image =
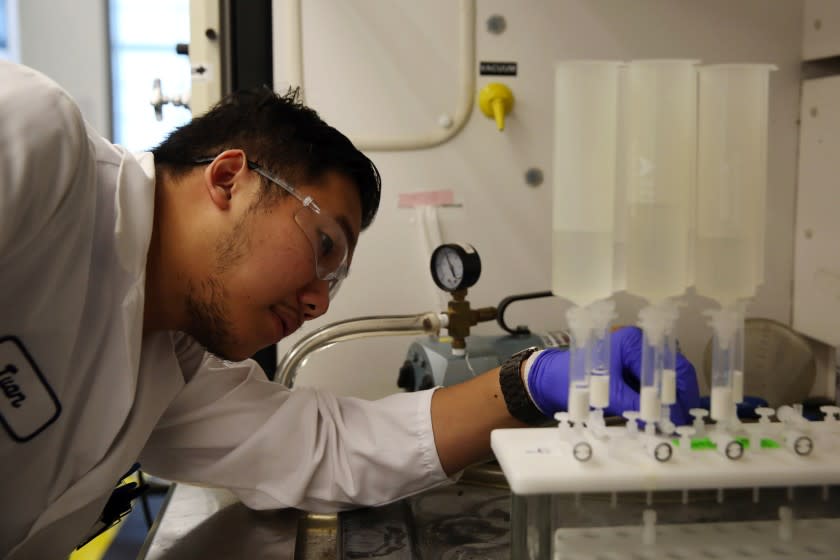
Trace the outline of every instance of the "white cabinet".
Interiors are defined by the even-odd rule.
[[[803,60],[809,60],[840,56],[840,0],[806,0],[804,4],[803,31]]]
[[[796,212],[793,323],[795,330],[833,346],[840,346],[840,218],[840,174],[837,169],[840,158],[840,76],[803,81],[802,96],[799,175]]]

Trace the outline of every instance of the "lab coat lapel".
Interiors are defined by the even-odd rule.
[[[121,264],[136,280],[127,292],[122,304],[126,346],[131,367],[136,369],[139,365],[142,334],[143,311],[145,290],[145,269],[154,216],[154,166],[151,154],[138,154],[136,158],[124,154],[118,176],[116,195],[115,246]]]
[[[115,245],[118,256],[123,267],[137,278],[144,272],[152,230],[154,211],[155,176],[153,155],[146,153],[131,155],[124,152],[118,175],[116,193]]]

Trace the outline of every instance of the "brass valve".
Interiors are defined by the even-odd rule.
[[[476,309],[471,309],[469,301],[466,300],[467,290],[462,289],[452,292],[452,299],[448,303],[447,315],[448,317],[448,325],[447,329],[449,334],[452,338],[452,346],[453,350],[464,350],[466,346],[465,338],[470,335],[470,328],[480,322],[491,321],[495,320],[497,315],[497,311],[495,307],[487,307]]]

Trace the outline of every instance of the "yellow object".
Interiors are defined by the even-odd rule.
[[[80,549],[72,552],[68,560],[101,560],[106,554],[110,546],[116,537],[120,529],[121,522],[99,535]]]
[[[504,130],[504,125],[505,117],[512,109],[514,102],[514,97],[512,92],[506,85],[499,83],[490,83],[483,88],[479,94],[479,106],[484,115],[495,120],[499,131]]]
[[[86,544],[81,548],[72,552],[67,560],[100,560],[104,558],[110,546],[115,539],[120,529],[124,519],[120,519],[116,524],[105,531]],[[139,484],[139,478],[136,473],[123,480],[122,482],[134,482]]]

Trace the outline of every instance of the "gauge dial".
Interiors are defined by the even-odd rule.
[[[469,287],[475,284],[480,274],[480,260],[478,254],[472,246],[455,244],[445,244],[436,248],[432,255],[431,264],[431,272],[436,285],[443,290],[451,292]]]

